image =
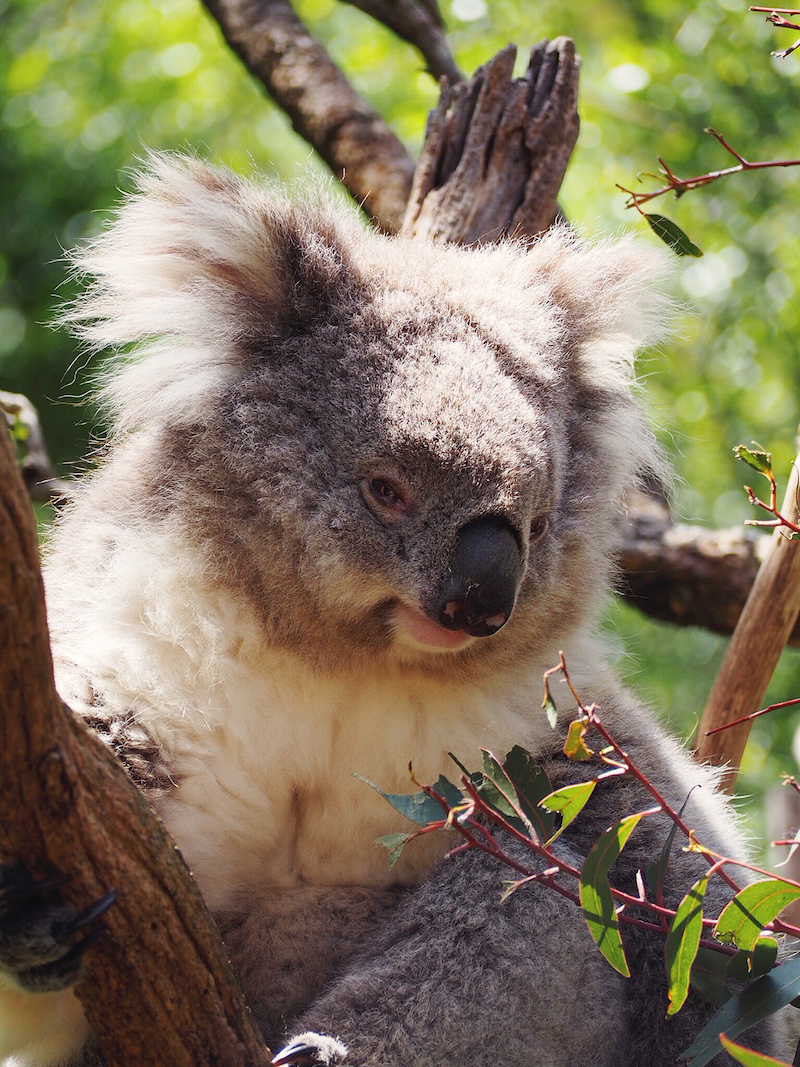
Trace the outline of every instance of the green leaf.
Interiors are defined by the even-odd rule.
[[[482,775],[478,772],[470,772],[458,758],[452,752],[448,752],[449,756],[462,772],[472,783],[476,785],[480,782]]]
[[[594,753],[585,743],[584,738],[588,728],[588,721],[583,718],[578,718],[570,723],[566,740],[563,749],[564,754],[573,761],[585,761],[590,759]]]
[[[659,214],[645,214],[644,216],[651,228],[661,240],[665,242],[678,256],[691,256],[697,258],[704,256],[702,250],[692,243],[686,234],[672,221]]]
[[[518,799],[514,787],[498,761],[488,750],[482,750],[482,770],[483,776],[477,790],[484,800],[510,821],[516,824],[518,828],[524,825]]]
[[[653,897],[657,899],[662,891],[670,856],[671,850],[677,830],[677,824],[673,823],[667,837],[659,858],[647,866],[645,870],[645,877],[647,885]]]
[[[755,1052],[731,1041],[725,1034],[720,1034],[720,1039],[723,1046],[736,1061],[747,1067],[792,1067],[787,1062],[762,1053]]]
[[[557,725],[557,710],[548,687],[545,691],[542,707],[545,712],[550,728],[555,729]]]
[[[689,989],[691,968],[697,953],[702,932],[703,902],[709,879],[707,875],[697,881],[688,891],[678,906],[666,940],[664,955],[665,965],[669,986],[669,1004],[667,1016],[673,1015],[679,1011],[686,999]]]
[[[677,829],[677,823],[673,822],[667,836],[658,860],[648,865],[645,871],[645,877],[648,887],[654,898],[658,901],[662,890]],[[687,806],[692,793],[697,786],[693,786],[689,791],[681,806],[679,813],[682,816]]]
[[[564,787],[549,794],[540,801],[540,805],[549,811],[561,813],[562,821],[559,830],[548,839],[548,845],[554,841],[578,815],[590,798],[597,783],[595,779],[588,782]]]
[[[752,976],[750,971],[751,961],[750,953],[740,950],[729,958],[727,969],[727,977],[734,981],[744,983],[750,980]]]
[[[736,457],[769,479],[773,476],[772,462],[772,458],[771,454],[762,449],[754,442],[752,442],[755,447],[750,449],[742,445],[737,445],[733,450]]]
[[[539,807],[541,800],[552,792],[552,785],[546,773],[538,766],[530,753],[519,745],[512,748],[505,758],[503,769],[515,786],[517,795],[523,811],[533,826],[540,840],[547,840],[552,834],[555,828],[555,818],[548,812]]]
[[[771,971],[777,959],[778,949],[778,942],[772,937],[765,936],[758,939],[748,959],[749,968],[752,977],[758,977]]]
[[[714,937],[725,943],[732,943],[748,952],[753,949],[764,927],[775,918],[790,903],[800,897],[800,889],[779,879],[769,878],[753,883],[737,893],[723,910],[715,926]]]
[[[422,826],[443,820],[446,816],[440,804],[433,798],[422,792],[414,794],[390,794],[386,793],[373,783],[358,773],[352,776],[368,784],[399,812],[411,821]],[[459,791],[459,801],[461,796]]]
[[[396,833],[379,837],[375,839],[375,844],[386,848],[389,853],[389,862],[390,870],[394,868],[398,861],[406,844],[417,835],[413,834]]]
[[[700,946],[690,971],[690,984],[695,993],[703,1000],[717,1007],[721,1007],[732,995],[730,990],[726,983],[727,967],[730,958],[727,954],[704,946]]]
[[[630,977],[630,972],[624,952],[613,898],[607,876],[607,872],[618,857],[638,821],[643,817],[643,813],[637,813],[627,817],[605,831],[595,843],[584,861],[580,879],[580,899],[585,921],[600,951],[612,966],[625,977]]]
[[[721,1051],[720,1032],[735,1037],[759,1021],[773,1014],[791,1002],[800,992],[800,957],[787,961],[753,983],[741,993],[729,1000],[714,1016],[682,1056],[690,1060],[688,1067],[703,1067]]]

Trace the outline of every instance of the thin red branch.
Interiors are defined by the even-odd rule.
[[[796,705],[800,703],[800,698],[795,698],[773,704],[757,711],[705,732],[705,736],[711,736],[732,727],[759,717],[770,712],[784,707]]]
[[[625,207],[632,207],[641,212],[641,206],[670,192],[681,193],[707,185],[719,179],[733,174],[751,170],[800,166],[800,159],[759,161],[749,161],[739,154],[718,132],[708,127],[705,132],[714,137],[737,161],[736,165],[684,179],[678,177],[663,160],[659,159],[660,171],[659,177],[666,178],[666,184],[655,190],[648,192],[638,192],[619,185],[616,186],[629,197]]]

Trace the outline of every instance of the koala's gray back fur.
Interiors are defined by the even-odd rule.
[[[111,742],[162,814],[218,920],[256,1017],[271,1041],[313,1031],[323,1062],[346,1053],[349,1067],[668,1065],[695,1035],[703,1005],[666,1022],[664,982],[652,973],[662,945],[631,938],[631,954],[642,980],[626,983],[600,958],[575,907],[536,885],[497,903],[504,871],[476,852],[436,865],[453,839],[434,834],[409,846],[393,872],[373,838],[408,825],[350,772],[357,771],[390,792],[407,792],[409,758],[422,781],[452,773],[448,750],[472,761],[482,745],[502,755],[517,743],[527,747],[564,782],[584,774],[560,757],[564,726],[574,709],[559,692],[560,729],[551,731],[540,709],[542,672],[564,651],[583,699],[600,701],[605,722],[676,807],[698,781],[686,816],[709,846],[740,854],[744,843],[708,772],[692,763],[611,678],[591,629],[611,575],[618,502],[642,471],[662,464],[631,384],[633,351],[659,334],[666,306],[650,285],[663,260],[627,241],[588,247],[561,229],[528,247],[511,243],[474,251],[385,238],[363,229],[353,214],[291,200],[191,160],[155,158],[112,227],[76,260],[89,279],[86,295],[64,316],[96,347],[137,346],[117,361],[104,391],[115,420],[108,456],[58,523],[47,570],[50,622],[61,693]],[[465,532],[502,529],[518,574],[511,617],[490,637],[444,630],[437,597],[451,579]],[[618,778],[605,784],[559,846],[576,864],[605,825],[647,803]],[[660,848],[667,828],[648,819],[625,851],[619,877],[627,884]],[[696,876],[697,857],[677,855],[668,892],[676,900]],[[63,1038],[64,1057],[87,1037],[77,1021]]]

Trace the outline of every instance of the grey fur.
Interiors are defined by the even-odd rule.
[[[611,676],[590,630],[611,578],[615,520],[621,495],[644,470],[663,466],[635,396],[629,364],[636,348],[659,334],[667,308],[651,285],[662,260],[626,241],[589,248],[561,230],[536,243],[465,250],[383,238],[314,200],[300,204],[190,160],[155,158],[111,230],[76,261],[90,279],[87,295],[65,316],[97,347],[139,344],[132,360],[118,359],[105,393],[117,421],[109,454],[58,524],[46,577],[60,692],[108,737],[137,780],[148,789],[199,878],[260,1024],[271,1041],[318,1041],[320,1063],[345,1057],[348,1067],[592,1067],[672,1064],[711,1010],[697,1002],[668,1022],[659,942],[628,936],[636,979],[627,983],[600,958],[575,907],[536,885],[497,903],[505,871],[480,853],[436,864],[448,841],[411,845],[393,877],[366,838],[395,828],[390,810],[348,775],[373,770],[386,789],[401,788],[408,758],[434,775],[449,770],[448,747],[527,745],[563,784],[587,773],[559,755],[570,704],[559,694],[560,728],[551,733],[540,712],[541,673],[565,647],[584,699],[600,701],[604,721],[676,806],[699,779],[686,817],[711,847],[741,853],[742,840],[708,773],[692,764]],[[403,637],[402,611],[428,626],[464,525],[491,515],[518,539],[522,575],[512,616],[498,633],[441,653]],[[605,783],[558,846],[575,864],[610,821],[650,803],[625,780]],[[661,847],[667,826],[653,818],[636,830],[616,875],[626,887]],[[677,901],[703,862],[678,853],[666,895]],[[385,508],[370,491],[374,478],[397,487],[403,508]]]

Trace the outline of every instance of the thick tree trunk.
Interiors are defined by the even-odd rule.
[[[61,893],[77,913],[116,887],[118,898],[103,918],[104,933],[86,955],[87,974],[76,990],[110,1067],[254,1067],[268,1063],[268,1052],[251,1021],[219,937],[181,857],[159,821],[112,754],[61,702],[55,690],[33,517],[8,434],[0,424],[0,782],[0,861],[24,864],[35,878],[45,878],[56,872],[70,877]]]

